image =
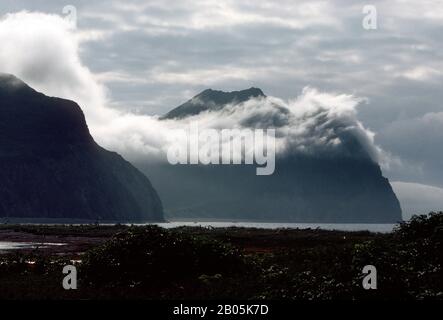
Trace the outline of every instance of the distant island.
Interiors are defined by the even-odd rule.
[[[343,152],[331,153],[305,154],[292,150],[283,155],[277,155],[275,173],[269,176],[255,176],[255,169],[250,166],[233,165],[229,166],[207,165],[171,165],[167,163],[150,164],[147,168],[143,162],[136,164],[148,174],[163,201],[166,216],[175,220],[185,219],[226,220],[325,223],[394,223],[402,220],[400,204],[388,180],[382,174],[380,167],[370,156],[357,136],[329,120],[321,114],[315,116],[321,121],[314,130],[333,130],[335,135],[343,142]],[[242,104],[251,99],[263,99],[267,97],[260,88],[251,88],[246,90],[229,92],[207,89],[163,116],[161,121],[193,121],[195,116],[215,113],[220,115],[244,112]],[[243,118],[239,126],[250,128],[261,128],[287,126],[291,118],[291,111],[277,104],[272,104],[272,109],[265,115],[252,112],[249,117]]]

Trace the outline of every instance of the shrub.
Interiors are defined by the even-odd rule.
[[[379,240],[370,241],[363,246],[356,246],[354,254],[354,265],[357,270],[367,264],[377,265],[377,274],[379,275],[380,291],[385,298],[411,298],[418,299],[443,297],[443,247],[442,238],[443,212],[426,215],[414,216],[410,221],[402,223],[397,227],[390,238],[383,241]],[[360,292],[364,296],[368,292]]]
[[[235,249],[227,244],[201,236],[194,236],[176,231],[164,229],[156,226],[150,226],[139,228],[133,227],[128,231],[118,234],[111,240],[87,253],[83,261],[82,272],[85,277],[85,282],[93,286],[120,286],[145,288],[175,286],[191,281],[198,282],[202,275],[219,277],[243,271],[245,266],[242,255]]]

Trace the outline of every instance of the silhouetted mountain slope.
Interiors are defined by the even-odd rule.
[[[292,222],[357,223],[389,223],[401,220],[401,211],[396,197],[387,179],[382,177],[379,166],[373,163],[342,159],[326,161],[321,159],[301,158],[295,159],[278,159],[275,174],[268,176],[256,176],[254,166],[190,166],[182,165],[172,166],[168,164],[158,165],[150,176],[162,198],[166,213],[169,217],[177,219],[181,218],[230,219]]]
[[[0,74],[0,217],[35,218],[47,218],[94,219],[126,221],[152,220],[159,221],[163,219],[162,203],[147,177],[116,153],[107,151],[96,144],[90,134],[83,114],[79,106],[72,101],[49,97],[37,92],[13,76]]]
[[[162,119],[179,119],[198,114],[201,112],[209,110],[218,110],[229,104],[236,103],[241,103],[251,99],[249,98],[265,97],[264,93],[259,88],[251,88],[249,89],[240,91],[226,92],[209,89],[206,90],[197,95],[183,104],[172,110],[162,117]]]
[[[255,166],[235,165],[181,165],[159,164],[150,171],[150,177],[162,198],[167,216],[175,219],[186,218],[262,220],[269,221],[343,223],[347,222],[362,223],[389,223],[402,220],[400,205],[387,179],[383,177],[379,165],[372,160],[365,149],[352,134],[346,132],[341,135],[348,151],[342,154],[338,153],[316,155],[290,152],[277,156],[275,173],[269,176],[256,176]],[[223,93],[219,91],[207,90],[196,96],[200,107],[195,108],[188,102],[168,113],[167,117],[183,118],[204,111],[215,111],[238,100],[238,93]],[[251,128],[257,123],[267,123],[269,119],[256,119],[251,117]],[[286,118],[278,118],[279,113],[272,113],[276,118],[271,120],[271,127]],[[264,96],[260,89],[254,89],[260,96]],[[248,93],[241,97],[253,96]],[[242,126],[250,127],[244,122]],[[283,107],[282,112],[287,112]]]

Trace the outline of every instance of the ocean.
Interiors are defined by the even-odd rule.
[[[396,224],[360,224],[348,223],[344,224],[326,223],[276,223],[254,222],[219,222],[221,221],[214,222],[206,221],[202,222],[196,221],[195,222],[189,221],[171,221],[166,223],[153,223],[156,225],[166,228],[172,228],[184,226],[196,226],[217,228],[236,227],[252,228],[275,229],[285,228],[292,229],[317,229],[349,231],[366,231],[385,233],[391,232]]]

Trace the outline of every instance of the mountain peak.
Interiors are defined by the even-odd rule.
[[[266,97],[262,90],[258,88],[253,87],[244,90],[227,92],[221,90],[207,89],[192,98],[193,99],[200,99],[206,102],[212,102],[218,105],[222,104],[225,105],[231,103],[239,103],[244,102],[252,98],[262,97]]]
[[[35,91],[31,88],[24,82],[15,76],[11,74],[4,73],[0,73],[0,94],[5,94],[18,93],[19,91],[23,91],[22,93]]]
[[[205,111],[212,111],[219,110],[230,104],[238,104],[247,101],[252,98],[262,98],[266,97],[262,90],[258,88],[253,87],[244,90],[227,92],[218,90],[207,89],[198,94],[183,104],[167,113],[162,119],[179,119],[198,114]]]
[[[0,73],[0,88],[5,88],[9,87],[12,88],[23,87],[27,85],[21,80],[14,76],[15,75],[4,73]]]
[[[261,96],[265,97],[265,95],[261,89],[254,87],[250,87],[252,88],[236,91],[227,92],[220,90],[215,90],[211,88],[207,89],[203,91],[199,94],[197,96],[209,94],[217,94],[234,95],[241,96],[246,95],[250,97],[256,97]]]

